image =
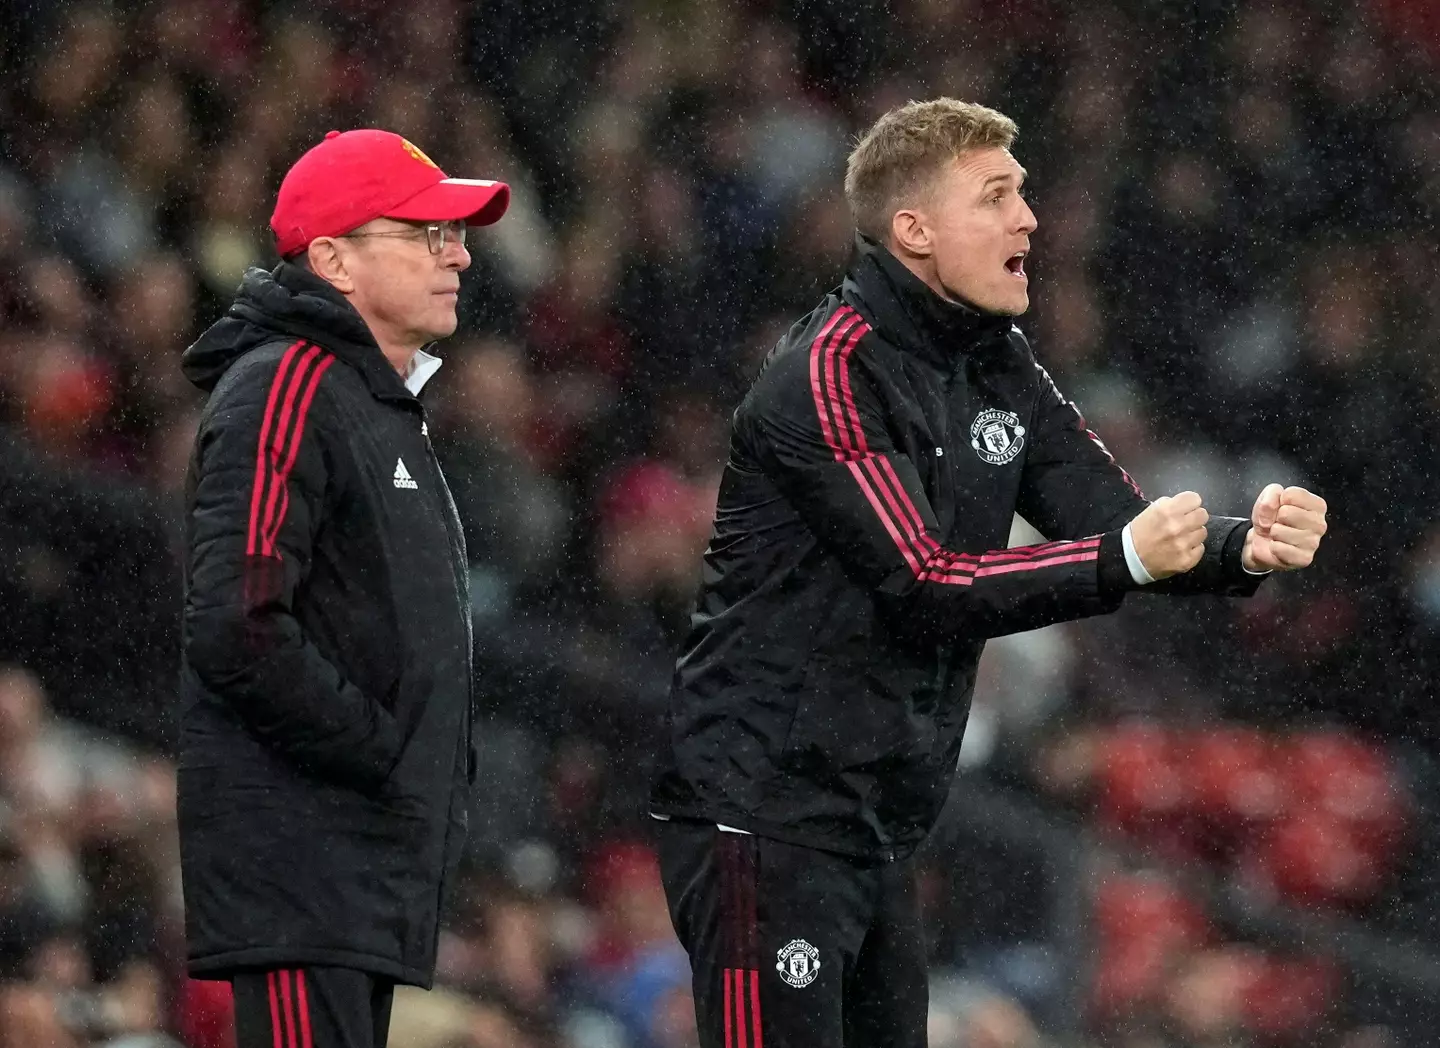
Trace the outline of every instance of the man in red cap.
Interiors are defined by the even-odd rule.
[[[187,478],[187,547],[178,804],[190,974],[233,983],[238,1048],[380,1048],[386,1043],[393,986],[433,982],[441,906],[462,853],[474,767],[468,568],[460,522],[431,447],[421,389],[442,363],[423,347],[454,332],[460,274],[468,267],[467,229],[499,220],[508,205],[509,187],[497,182],[448,178],[423,152],[395,133],[361,130],[329,134],[286,173],[271,222],[283,261],[272,270],[248,270],[232,307],[182,357],[186,376],[208,394]]]

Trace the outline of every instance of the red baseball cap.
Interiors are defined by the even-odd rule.
[[[498,220],[509,206],[510,187],[497,181],[450,178],[422,151],[398,134],[376,129],[361,129],[345,132],[329,131],[324,141],[307,151],[288,171],[281,184],[270,223],[282,258],[300,253],[317,237],[343,235],[379,217],[421,221],[466,220],[469,225],[488,225]]]

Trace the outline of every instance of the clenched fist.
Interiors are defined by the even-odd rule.
[[[1283,487],[1279,484],[1270,484],[1259,494],[1252,513],[1252,530],[1247,534],[1241,560],[1247,569],[1254,572],[1293,570],[1311,565],[1320,540],[1327,530],[1326,516],[1327,505],[1324,499],[1300,487]]]
[[[1208,515],[1202,504],[1201,496],[1193,491],[1184,491],[1173,497],[1160,497],[1130,522],[1131,536],[1135,549],[1148,573],[1157,580],[1188,571],[1198,563],[1203,555]]]

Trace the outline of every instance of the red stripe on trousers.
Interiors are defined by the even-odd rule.
[[[280,1009],[277,988],[277,975],[274,971],[267,973],[267,980],[270,1000],[273,1042],[273,1048],[284,1048],[281,1039],[281,1028]]]
[[[259,516],[259,511],[263,498],[266,474],[264,467],[266,456],[265,451],[275,407],[283,387],[286,374],[294,357],[303,345],[303,340],[291,345],[283,357],[272,383],[259,435],[248,532],[247,555],[255,555],[258,551],[257,547]]]
[[[751,999],[753,1023],[753,1048],[763,1048],[759,987],[759,971],[753,969],[750,973],[751,979]]]
[[[287,1044],[288,1048],[297,1048],[295,1032],[290,974],[289,970],[281,970],[280,975],[281,994],[283,1005]]]
[[[284,485],[279,464],[284,458],[290,434],[290,424],[296,400],[305,384],[305,377],[311,365],[320,352],[319,347],[312,346],[301,358],[289,378],[276,429],[267,449],[267,460],[271,477],[266,498],[261,529],[261,554],[268,556],[274,554],[267,541],[269,522],[273,517],[280,492]]]
[[[319,383],[325,371],[333,364],[335,357],[327,355],[314,369],[300,404],[289,445],[290,449],[285,462],[275,480],[283,493],[277,514],[264,531],[264,545],[268,552],[273,553],[278,535],[288,510],[288,477],[298,456],[309,410]]]
[[[302,1042],[302,1048],[313,1048],[311,1032],[311,1027],[304,971],[298,969],[296,973],[298,1004]]]
[[[724,972],[724,1020],[725,1048],[734,1048],[733,1041],[732,1012],[732,970],[727,968]]]
[[[745,1014],[745,989],[744,970],[737,969],[734,973],[735,987],[735,992],[737,1043],[736,1048],[747,1048],[748,1041]]]

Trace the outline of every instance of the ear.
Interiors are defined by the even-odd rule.
[[[928,257],[933,254],[934,246],[931,231],[923,213],[910,209],[903,209],[895,212],[892,216],[890,233],[892,248],[897,254],[920,258]]]
[[[307,249],[311,271],[334,286],[344,294],[353,293],[355,285],[353,277],[348,270],[345,260],[334,239],[327,237],[321,237],[311,242]]]

